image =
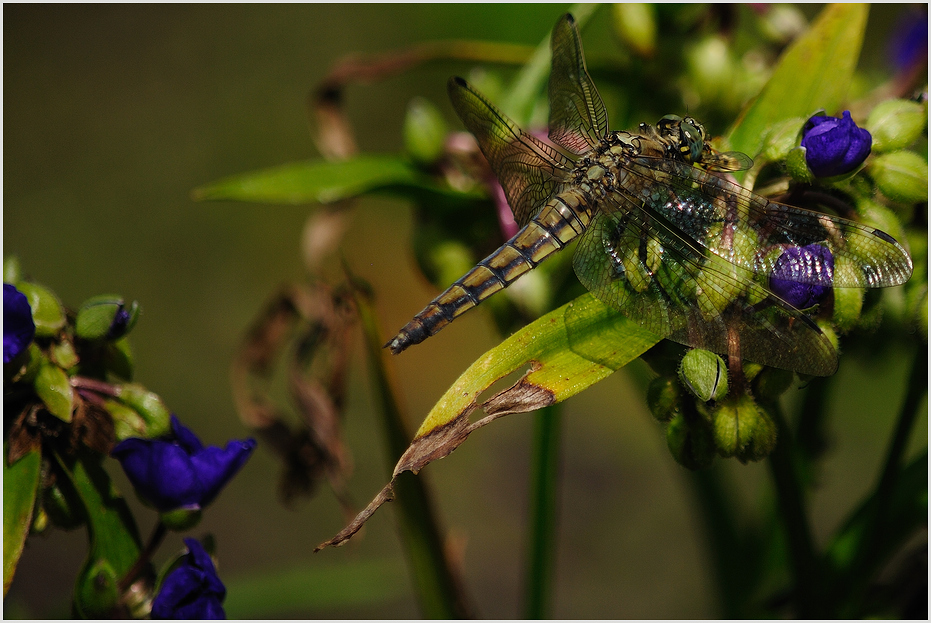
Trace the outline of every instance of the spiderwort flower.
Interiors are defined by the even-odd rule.
[[[832,177],[853,171],[864,161],[871,151],[872,137],[868,131],[857,126],[852,119],[849,111],[844,111],[842,118],[822,116],[812,116],[803,127],[801,144],[806,150],[806,162],[809,168],[816,177]]]
[[[800,247],[794,246],[786,248],[774,264],[770,277],[770,290],[797,309],[807,309],[820,302],[831,289],[833,283],[834,261],[831,251],[822,245],[812,244]]]
[[[6,283],[2,285],[4,289],[3,314],[3,359],[4,363],[10,362],[32,342],[35,334],[35,326],[32,316],[32,312],[26,296],[17,290],[15,286]]]
[[[226,594],[226,588],[218,577],[212,559],[198,540],[185,537],[184,541],[189,551],[182,559],[180,565],[167,575],[152,605],[152,619],[226,619],[222,604]]]
[[[257,444],[254,439],[229,441],[224,449],[214,446],[204,447],[198,438],[171,415],[171,433],[167,439],[152,439],[130,438],[116,444],[110,455],[119,460],[127,476],[140,496],[161,512],[183,509],[199,510],[210,504],[226,484],[248,459]]]

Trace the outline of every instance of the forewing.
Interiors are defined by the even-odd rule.
[[[712,254],[706,254],[700,246],[620,195],[614,195],[615,209],[600,212],[580,241],[574,259],[574,268],[581,282],[601,300],[653,332],[677,342],[723,354],[735,352],[728,341],[737,340],[741,358],[761,364],[819,376],[831,375],[836,369],[836,352],[825,336],[811,319],[769,293],[767,289],[752,280],[752,274]]]
[[[520,226],[525,226],[566,178],[574,163],[568,158],[549,145],[524,132],[462,78],[452,77],[448,84],[448,92],[454,108],[466,127],[476,138],[482,151],[503,188],[516,220]]]
[[[884,287],[905,283],[912,273],[912,260],[902,246],[886,233],[869,226],[833,216],[770,201],[730,181],[684,163],[667,159],[639,158],[625,168],[627,179],[621,191],[629,201],[654,213],[655,218],[720,258],[767,280],[778,258],[787,247],[819,244],[829,249],[833,257],[834,269],[813,262],[808,273],[794,278],[799,283],[824,285],[825,275],[830,274],[834,287]]]
[[[567,14],[555,25],[552,36],[552,69],[549,82],[550,115],[549,124],[549,138],[557,144],[577,154],[586,153],[599,144],[608,132],[607,110],[587,71],[578,30],[572,16]]]

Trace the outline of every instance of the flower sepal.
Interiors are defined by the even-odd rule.
[[[666,428],[666,436],[668,448],[676,461],[685,468],[693,471],[710,467],[714,460],[715,454],[715,444],[712,430],[704,418],[697,416],[688,416],[680,412],[670,420]]]
[[[681,393],[679,384],[673,376],[661,376],[652,380],[647,389],[647,403],[653,417],[660,422],[669,422],[680,410]]]
[[[758,406],[749,394],[732,397],[720,404],[711,412],[714,440],[718,453],[723,457],[735,457],[742,463],[761,460],[769,455],[775,446],[777,437],[775,424],[768,414]]]
[[[33,283],[21,281],[16,284],[16,288],[26,296],[32,312],[32,317],[35,324],[35,338],[47,338],[56,336],[65,325],[66,321],[64,310],[56,295],[46,288]]]
[[[127,384],[117,386],[117,399],[141,418],[144,428],[140,429],[140,434],[135,436],[149,439],[153,439],[167,435],[171,430],[171,415],[167,407],[159,396],[138,384]]]
[[[176,532],[185,532],[197,526],[201,520],[202,516],[202,509],[198,506],[194,506],[187,508],[180,508],[161,513],[160,518],[163,524],[170,530]]]
[[[928,162],[913,151],[901,150],[883,154],[873,159],[868,169],[868,173],[881,193],[892,201],[906,203],[926,202],[928,198]]]
[[[873,137],[873,149],[879,152],[888,152],[906,148],[919,138],[927,125],[928,112],[926,103],[922,104],[917,102],[899,99],[883,101],[870,112],[866,124]]]
[[[91,340],[113,340],[121,338],[128,333],[134,326],[140,311],[138,302],[134,301],[127,305],[123,298],[117,295],[101,295],[90,298],[82,304],[77,313],[75,328],[76,335],[82,339]]]
[[[679,377],[683,385],[696,397],[703,402],[722,400],[727,395],[728,389],[728,383],[727,366],[719,355],[703,349],[696,348],[691,350],[683,357],[679,371]]]

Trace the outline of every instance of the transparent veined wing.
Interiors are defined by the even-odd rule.
[[[675,160],[638,157],[627,169],[627,183],[620,186],[617,191],[625,198],[615,203],[621,211],[631,204],[653,213],[656,221],[665,223],[713,254],[745,270],[769,278],[779,257],[786,248],[818,244],[829,250],[838,269],[833,271],[832,284],[836,287],[885,287],[905,283],[912,273],[912,261],[905,249],[889,235],[875,228],[852,221],[771,201],[724,178]],[[795,280],[801,283],[821,284],[827,268],[814,263],[809,273],[796,275]]]
[[[476,138],[482,151],[503,188],[516,220],[520,226],[526,225],[545,203],[560,187],[574,165],[573,161],[549,145],[522,130],[462,78],[454,77],[448,81],[448,93],[454,108],[466,127]]]
[[[552,52],[552,68],[549,84],[550,115],[549,120],[549,137],[555,143],[577,154],[584,154],[598,145],[609,130],[606,108],[587,71],[578,30],[572,16],[566,13],[554,27],[551,44]]]
[[[620,195],[615,195],[616,209],[600,212],[580,241],[574,257],[574,268],[581,282],[599,299],[633,319],[652,332],[680,343],[724,354],[737,351],[742,358],[766,365],[824,377],[833,373],[837,364],[836,351],[811,318],[776,297],[749,272],[703,249],[689,236]]]

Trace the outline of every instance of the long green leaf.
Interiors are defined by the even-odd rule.
[[[292,163],[230,177],[195,189],[192,194],[195,200],[229,200],[290,205],[300,205],[312,203],[329,203],[373,192],[425,191],[443,194],[453,192],[433,182],[404,157],[396,155],[360,155],[347,160],[339,161],[316,160]]]
[[[3,450],[3,573],[4,586],[3,591],[5,597],[10,585],[30,528],[40,475],[41,456],[38,450],[30,451],[12,465],[7,465],[8,447],[4,443]]]
[[[741,116],[729,133],[730,148],[754,156],[759,153],[768,130],[778,122],[791,117],[806,117],[820,108],[834,114],[845,98],[857,64],[864,35],[868,6],[863,4],[833,4],[824,10],[807,33],[795,41],[784,53],[763,91]]]

